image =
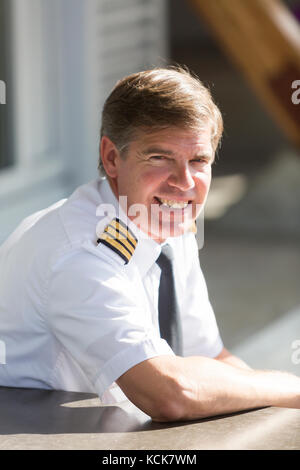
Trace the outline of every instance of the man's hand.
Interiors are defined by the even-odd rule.
[[[117,383],[129,399],[139,408],[151,417],[155,421],[167,421],[192,420],[244,410],[268,406],[300,408],[300,378],[284,372],[268,371],[257,371],[228,364],[223,361],[200,356],[185,358],[165,355],[153,358],[142,362],[131,368],[118,379]]]

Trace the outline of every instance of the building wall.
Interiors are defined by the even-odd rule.
[[[105,97],[116,81],[125,74],[156,65],[164,61],[167,54],[166,23],[166,2],[162,0],[72,0],[10,0],[5,20],[8,32],[10,80],[6,85],[10,98],[5,105],[5,115],[12,114],[10,130],[14,145],[9,159],[11,166],[0,169],[0,243],[10,233],[25,216],[69,195],[75,187],[96,176],[97,166],[101,110]]]

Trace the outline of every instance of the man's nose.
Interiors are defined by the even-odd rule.
[[[180,167],[173,169],[172,173],[169,177],[168,180],[168,184],[173,187],[175,187],[181,190],[182,191],[186,191],[193,188],[195,185],[195,183],[190,170],[188,166],[184,166]]]

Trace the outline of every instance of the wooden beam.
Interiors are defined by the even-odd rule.
[[[260,99],[289,139],[300,148],[300,104],[296,104],[292,97],[295,90],[291,87],[295,81],[300,79],[300,26],[288,8],[279,0],[188,0],[210,28],[221,47],[243,74]]]

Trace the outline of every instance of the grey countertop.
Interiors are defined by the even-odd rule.
[[[159,450],[244,449],[261,449],[265,450],[300,449],[300,410],[271,407],[202,420],[176,423],[155,423],[146,415],[129,402],[125,402],[117,406],[102,406],[97,395],[83,393],[0,387],[0,449],[9,449],[80,450],[117,450],[140,450],[144,449]]]

